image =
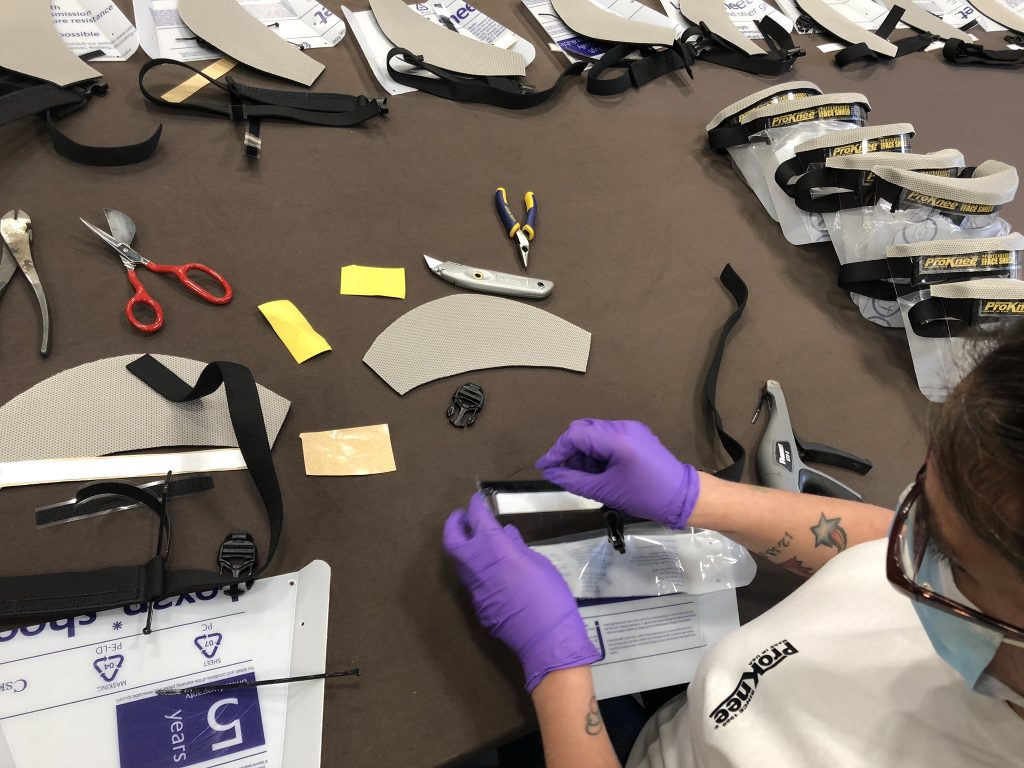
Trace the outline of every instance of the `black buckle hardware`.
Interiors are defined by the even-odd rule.
[[[611,509],[605,509],[605,521],[608,539],[614,549],[621,554],[625,554],[624,526],[622,516],[617,510]]]
[[[258,550],[251,534],[244,531],[230,533],[225,539],[220,548],[218,556],[218,566],[221,573],[234,579],[254,575],[258,561]],[[223,593],[230,596],[236,596],[244,593],[239,584],[229,585]],[[246,584],[246,589],[252,588],[253,580],[248,580]]]
[[[451,403],[447,411],[448,420],[455,427],[463,428],[472,426],[475,422],[477,414],[483,407],[485,399],[483,390],[478,384],[468,383],[459,387],[452,397]]]

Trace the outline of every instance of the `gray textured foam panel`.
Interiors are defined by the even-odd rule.
[[[451,296],[423,304],[400,317],[379,335],[362,360],[400,395],[430,381],[485,368],[522,366],[562,368],[583,373],[587,368],[591,337],[590,333],[548,312],[507,299],[467,294]]]
[[[671,45],[674,40],[673,28],[633,21],[619,16],[596,5],[588,0],[552,0],[552,6],[565,25],[577,33],[596,39],[610,42]]]
[[[99,77],[101,73],[83,62],[64,44],[52,21],[50,3],[37,0],[9,0],[0,4],[0,67],[8,69],[62,86]]]
[[[975,4],[972,0],[971,4],[975,7],[978,12],[999,24],[1019,33],[1024,31],[1024,17],[998,0],[979,0]]]
[[[180,404],[167,401],[126,370],[125,366],[141,355],[133,354],[100,360],[63,371],[32,387],[0,407],[0,462],[92,457],[121,452],[180,446],[237,447],[223,388],[199,401]],[[259,395],[270,444],[274,443],[290,407],[289,401],[258,384]],[[194,384],[206,364],[197,361],[166,355],[152,355],[189,384]]]
[[[724,3],[719,0],[680,0],[679,6],[683,16],[693,22],[698,23],[704,23],[712,32],[726,40],[743,52],[752,55],[762,54],[766,52],[746,37],[739,29],[729,16]]]
[[[503,49],[459,35],[433,23],[411,9],[401,0],[370,0],[370,6],[377,22],[385,36],[396,46],[407,49],[414,54],[422,56],[427,63],[463,74],[485,76],[525,76],[525,59],[517,52]]]
[[[951,39],[958,39],[968,43],[973,41],[971,35],[947,24],[911,0],[878,0],[880,4],[890,9],[897,5],[903,9],[902,22],[916,29],[936,36],[944,40]]]
[[[824,0],[801,0],[800,7],[820,26],[839,38],[853,44],[864,42],[869,49],[874,52],[890,58],[895,57],[897,52],[896,45],[873,33],[863,29],[836,10]]]
[[[183,23],[199,37],[241,63],[266,73],[308,86],[314,82],[324,69],[324,65],[305,55],[243,9],[236,0],[179,0],[178,11]]]

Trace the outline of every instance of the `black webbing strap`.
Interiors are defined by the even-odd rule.
[[[174,402],[189,402],[209,395],[224,385],[230,417],[238,446],[263,503],[268,518],[270,536],[265,558],[254,573],[233,577],[214,570],[188,569],[167,570],[166,565],[170,542],[170,528],[166,510],[165,484],[161,484],[160,498],[145,488],[118,482],[97,483],[80,490],[76,497],[78,505],[105,496],[127,497],[139,503],[139,507],[160,515],[160,532],[155,556],[144,564],[112,567],[85,572],[70,572],[0,578],[0,622],[30,617],[64,616],[144,603],[186,593],[217,589],[251,580],[264,572],[273,559],[283,527],[283,506],[255,381],[246,367],[231,362],[213,362],[204,368],[195,386],[191,387],[151,356],[146,355],[128,364],[128,370],[161,395]],[[216,563],[216,551],[211,553],[210,562]]]
[[[715,64],[757,75],[776,76],[783,74],[791,69],[797,58],[804,56],[806,51],[795,44],[790,33],[769,17],[754,22],[760,31],[769,50],[761,54],[749,54],[737,48],[728,41],[712,32],[704,23],[684,30],[681,39],[685,41],[693,40],[692,44],[698,58]]]
[[[767,99],[749,106],[725,119],[719,124],[707,131],[709,148],[713,150],[723,150],[736,146],[747,144],[752,133],[763,130],[763,125],[740,124],[740,117],[744,114],[767,104],[774,103],[784,97],[791,100],[798,96],[808,96],[819,95],[820,91],[815,87],[805,87],[784,91],[779,91]]]
[[[800,210],[811,213],[832,213],[837,211],[869,206],[875,203],[877,194],[875,186],[867,181],[872,172],[864,170],[822,167],[809,171],[801,176],[792,186],[791,192],[795,203]],[[814,190],[830,190],[826,193],[815,193]]]
[[[945,60],[953,65],[983,65],[1007,67],[1016,67],[1024,65],[1024,51],[1007,50],[991,50],[983,48],[980,44],[969,43],[955,38],[951,38],[945,42],[942,53]]]
[[[858,61],[867,60],[890,60],[923,50],[938,38],[929,33],[917,33],[893,42],[897,50],[896,54],[891,57],[881,55],[870,49],[866,43],[857,43],[846,47],[836,53],[835,58],[836,64],[841,68]],[[893,32],[900,21],[905,9],[895,4],[890,10],[876,32],[877,36],[887,40]]]
[[[739,442],[725,431],[722,419],[716,406],[717,382],[727,340],[732,330],[744,312],[748,297],[747,285],[727,263],[720,275],[720,280],[736,302],[736,308],[726,321],[721,330],[716,345],[715,352],[705,378],[705,400],[713,417],[714,425],[720,442],[734,463],[714,473],[718,477],[737,482],[741,480],[745,462],[745,450]]]
[[[269,118],[329,127],[352,127],[375,117],[388,115],[387,98],[380,100],[338,93],[321,93],[265,89],[241,84],[229,75],[222,84],[189,64],[163,58],[147,61],[139,70],[139,87],[144,97],[149,101],[162,107],[183,109],[217,116],[235,121],[248,121],[248,128],[243,143],[246,155],[258,158],[260,153],[260,120]],[[169,65],[183,68],[206,79],[212,85],[227,94],[227,101],[193,97],[181,102],[172,102],[150,92],[145,85],[145,76],[155,68]]]
[[[392,48],[387,55],[386,64],[389,76],[398,83],[443,98],[459,102],[480,103],[507,109],[525,109],[540,105],[555,95],[561,88],[568,78],[580,75],[587,66],[586,62],[576,62],[565,69],[549,89],[538,91],[514,78],[507,76],[473,76],[454,72],[425,62],[422,57],[402,48]],[[434,77],[396,70],[391,64],[395,57],[434,76]]]
[[[155,152],[163,127],[159,125],[150,137],[136,144],[119,146],[98,146],[82,144],[71,139],[58,128],[54,118],[62,118],[84,107],[92,95],[104,95],[109,87],[101,80],[80,86],[61,87],[20,75],[4,73],[0,78],[0,126],[31,115],[45,116],[48,133],[54,148],[61,156],[78,163],[99,166],[119,166],[137,163],[148,158]]]
[[[952,299],[931,297],[916,304],[909,309],[907,319],[913,332],[919,336],[929,338],[943,338],[962,335],[971,327],[974,316],[975,299]]]
[[[895,301],[901,296],[920,290],[920,286],[915,283],[915,259],[908,257],[896,257],[898,258],[881,259],[845,264],[840,267],[837,286],[844,290],[874,299]],[[890,282],[893,279],[902,281],[898,283]]]
[[[589,93],[603,96],[619,94],[633,88],[637,88],[663,75],[682,69],[693,79],[692,65],[695,61],[695,52],[691,45],[677,40],[669,47],[638,44],[619,44],[608,50],[592,67],[587,78],[587,89]],[[621,69],[620,74],[614,77],[601,77],[611,69]],[[640,58],[628,59],[633,53],[640,53]]]

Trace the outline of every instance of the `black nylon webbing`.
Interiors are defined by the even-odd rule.
[[[803,211],[811,213],[831,213],[849,209],[873,205],[877,198],[876,188],[865,181],[871,172],[857,169],[841,169],[824,167],[810,171],[801,176],[791,187],[795,204]],[[815,189],[843,190],[815,195]]]
[[[840,267],[837,285],[844,290],[874,299],[895,301],[899,297],[919,290],[920,286],[914,283],[914,260],[908,256],[886,259],[879,259],[845,264]],[[889,279],[898,279],[900,283],[893,283]]]
[[[837,65],[841,68],[855,62],[866,60],[890,60],[923,50],[938,38],[928,33],[917,33],[893,42],[897,50],[895,55],[891,57],[881,55],[870,49],[866,43],[858,43],[848,46],[837,52],[834,58]],[[890,10],[876,32],[877,36],[887,40],[893,32],[901,19],[905,9],[895,4]]]
[[[962,335],[972,326],[974,299],[950,299],[931,297],[912,306],[908,311],[907,318],[913,332],[919,336],[929,338],[943,338]]]
[[[213,362],[204,368],[195,386],[191,387],[151,356],[146,355],[128,364],[128,370],[161,395],[175,402],[188,402],[207,396],[224,385],[231,420],[237,443],[261,498],[269,521],[270,535],[266,556],[254,574],[232,578],[217,572],[198,569],[166,569],[166,556],[170,543],[170,527],[164,502],[145,488],[118,482],[101,482],[86,487],[77,494],[76,501],[82,503],[112,495],[131,499],[161,516],[157,554],[144,564],[112,567],[86,572],[70,572],[0,578],[0,622],[34,617],[65,616],[148,602],[185,593],[215,589],[251,580],[264,572],[272,560],[279,542],[283,523],[283,505],[255,381],[246,367],[231,362]],[[217,561],[213,552],[210,563]]]
[[[733,463],[713,473],[718,477],[737,482],[741,480],[745,462],[745,450],[739,442],[725,431],[722,419],[716,406],[717,382],[727,340],[732,330],[744,312],[748,297],[748,290],[746,285],[733,268],[727,263],[720,275],[720,280],[736,302],[736,308],[726,321],[721,330],[716,345],[715,352],[705,378],[705,400],[711,412],[718,437]]]
[[[549,89],[542,91],[537,91],[513,78],[505,76],[472,76],[454,72],[428,63],[407,49],[393,48],[387,53],[386,64],[389,76],[398,83],[443,98],[459,102],[480,103],[507,109],[525,109],[540,105],[555,95],[569,78],[580,75],[587,66],[587,62],[576,62],[565,69]],[[432,77],[394,70],[391,62],[396,58],[436,76]]]
[[[805,55],[805,51],[796,45],[788,32],[771,18],[766,17],[755,22],[770,50],[761,54],[749,54],[737,48],[723,38],[717,35],[703,23],[685,30],[680,38],[684,41],[693,40],[692,44],[699,58],[714,64],[758,75],[776,76],[789,72],[798,57]]]
[[[969,43],[955,38],[946,41],[942,51],[944,60],[955,65],[982,65],[1006,67],[1016,67],[1024,65],[1024,51],[1004,50],[989,50],[978,44]]]
[[[669,47],[658,49],[652,45],[629,44],[619,44],[607,51],[592,67],[587,78],[587,89],[589,93],[602,96],[619,94],[633,88],[637,88],[663,75],[682,69],[693,79],[692,65],[696,60],[691,46],[677,40]],[[617,77],[601,77],[611,69],[622,69]],[[637,59],[626,59],[634,52],[642,55]]]

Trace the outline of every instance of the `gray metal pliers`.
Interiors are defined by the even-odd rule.
[[[43,357],[49,354],[50,329],[50,321],[47,301],[33,261],[31,249],[32,233],[31,218],[22,210],[10,210],[0,220],[0,295],[2,295],[18,267],[22,271],[32,288],[39,305],[42,324],[42,339],[40,353]]]

